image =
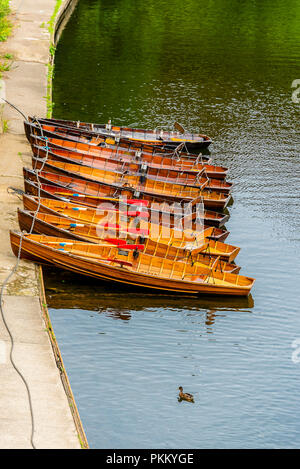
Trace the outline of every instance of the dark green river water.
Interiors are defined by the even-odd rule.
[[[170,128],[176,119],[188,129],[209,134],[215,143],[209,148],[215,163],[231,168],[228,180],[234,182],[234,202],[230,209],[228,243],[242,247],[237,259],[243,274],[258,279],[248,300],[224,300],[166,297],[96,284],[89,280],[49,270],[46,276],[47,297],[51,318],[90,446],[96,448],[297,448],[300,441],[300,409],[299,400],[300,368],[300,189],[299,131],[300,93],[291,84],[300,77],[300,5],[298,0],[193,1],[161,0],[81,0],[62,35],[56,53],[53,97],[55,117],[102,123],[111,118],[114,123],[151,128],[162,126]],[[195,404],[176,401],[179,385],[195,395]]]

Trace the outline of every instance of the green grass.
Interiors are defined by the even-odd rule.
[[[8,120],[3,118],[4,104],[1,104],[0,107],[0,135],[9,131],[9,122]]]
[[[5,119],[1,119],[2,131],[2,133],[5,133],[9,131],[9,121]]]
[[[12,24],[7,18],[10,12],[9,4],[9,0],[0,0],[0,42],[4,42],[8,37],[10,33],[12,28]],[[2,72],[8,71],[11,64],[7,61],[13,58],[8,54],[6,54],[2,57],[0,57],[0,81],[2,77]],[[3,118],[3,112],[4,106],[3,103],[0,107],[0,134],[9,131],[9,125],[8,120]]]
[[[2,62],[3,58],[1,56],[0,59],[0,78],[1,76],[1,72],[9,71],[11,66],[12,62],[9,63],[6,59],[3,61]],[[5,59],[5,56],[4,57]]]
[[[8,37],[10,33],[12,28],[12,24],[11,23],[7,18],[7,17],[10,12],[9,4],[9,0],[0,0],[0,42],[4,42]]]
[[[45,96],[46,101],[47,105],[47,117],[52,117],[52,115],[54,104],[52,100],[52,82],[54,74],[54,60],[55,50],[56,50],[55,46],[52,42],[49,49],[50,59],[48,65],[47,88],[47,96]],[[51,17],[48,23],[48,30],[52,38],[54,33],[54,28],[56,17],[60,7],[62,4],[62,0],[56,0],[55,8]]]
[[[7,15],[10,13],[9,2],[8,0],[0,0],[0,42],[4,42],[8,37],[11,31],[12,27],[12,26],[11,22],[7,19]],[[4,57],[0,57],[0,80],[2,77],[2,72],[8,71],[10,69],[10,65],[12,65],[7,61],[13,58],[10,54],[5,54]],[[3,58],[5,59],[3,62]]]
[[[47,66],[48,67],[47,84],[47,94],[45,97],[47,105],[47,116],[49,119],[52,115],[54,104],[52,101],[52,82],[54,74],[54,66],[53,64],[49,62]]]
[[[54,31],[54,27],[56,16],[60,7],[62,3],[62,0],[57,0],[56,3],[53,13],[48,23],[48,29],[51,35]]]

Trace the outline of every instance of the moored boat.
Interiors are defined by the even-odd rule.
[[[142,192],[159,197],[163,200],[174,202],[183,201],[197,203],[203,203],[205,208],[209,209],[222,211],[228,204],[231,198],[231,195],[208,190],[205,189],[205,184],[203,184],[204,188],[180,185],[175,183],[161,181],[154,179],[150,179],[144,174],[135,175],[114,171],[108,171],[64,162],[40,159],[33,157],[32,162],[33,167],[38,170],[43,169],[46,171],[70,176],[76,178],[80,178],[91,182],[125,188],[130,187],[137,193]]]
[[[205,188],[217,192],[230,193],[232,188],[232,183],[216,178],[212,178],[208,176],[204,165],[197,170],[187,171],[182,171],[169,165],[167,166],[154,163],[144,163],[139,160],[135,160],[131,157],[123,158],[115,158],[115,152],[109,151],[104,157],[99,155],[95,152],[83,153],[79,151],[74,151],[67,148],[54,145],[47,141],[47,146],[41,145],[32,145],[32,151],[36,158],[58,161],[92,167],[97,169],[121,172],[125,172],[133,174],[145,174],[148,179],[157,180],[164,182],[169,182],[182,185]]]
[[[124,161],[110,158],[108,159],[101,159],[94,157],[83,156],[82,154],[68,150],[60,150],[56,148],[46,149],[46,147],[41,147],[33,145],[32,148],[34,156],[40,160],[55,161],[64,162],[70,164],[76,164],[85,167],[90,167],[99,170],[113,172],[121,175],[125,174],[143,176],[151,180],[164,182],[179,185],[203,188],[209,186],[210,180],[205,174],[205,168],[198,172],[188,173],[166,168],[157,168],[147,164],[136,161]],[[218,186],[222,186],[223,181],[217,180]]]
[[[228,232],[221,228],[228,219],[228,213],[221,213],[231,201],[231,183],[226,182],[227,168],[211,164],[211,159],[198,151],[212,143],[209,137],[185,132],[177,123],[174,132],[155,131],[114,126],[110,122],[102,125],[52,119],[29,118],[24,125],[33,153],[31,170],[23,168],[25,192],[23,198],[24,210],[18,209],[19,224],[22,232],[10,231],[12,251],[18,256],[43,264],[48,264],[103,281],[110,281],[170,293],[248,296],[256,279],[239,275],[240,267],[234,263],[241,248],[219,241],[226,239]]]
[[[61,238],[19,233],[11,230],[10,235],[12,249],[16,256],[20,252],[21,257],[42,263],[46,263],[78,273],[103,280],[117,282],[140,287],[174,293],[245,296],[249,295],[255,280],[251,278],[236,274],[217,271],[215,268],[217,261],[210,267],[204,267],[154,256],[143,253],[139,247],[133,248],[129,245],[105,246],[68,240]]]
[[[47,198],[54,198],[76,202],[90,207],[97,208],[102,203],[106,202],[108,198],[135,198],[137,194],[128,188],[120,188],[113,186],[73,178],[69,176],[53,173],[49,173],[41,171],[38,176],[35,171],[23,168],[25,191],[30,194]],[[224,226],[230,215],[208,210],[199,210],[196,203],[190,203],[186,205],[175,203],[169,203],[159,197],[154,196],[141,192],[137,195],[139,199],[151,202],[151,212],[155,218],[157,213],[163,220],[167,219],[167,214],[169,214],[171,220],[179,222],[183,217],[187,220],[202,220],[205,225],[220,227]],[[37,184],[37,176],[39,182]]]
[[[18,216],[20,229],[32,233],[54,236],[82,241],[89,241],[96,244],[107,242],[111,243],[120,240],[125,240],[127,244],[133,243],[138,244],[144,244],[144,250],[145,254],[177,261],[195,263],[204,267],[212,267],[217,257],[218,261],[215,265],[215,269],[220,271],[236,273],[240,272],[240,267],[227,261],[230,257],[237,254],[239,249],[222,243],[209,240],[205,235],[211,233],[212,228],[204,231],[202,236],[198,235],[196,239],[188,241],[183,238],[176,237],[176,230],[157,230],[157,227],[151,227],[147,231],[148,223],[142,224],[145,228],[130,226],[121,222],[119,217],[111,212],[109,219],[105,214],[100,223],[94,224],[86,223],[63,216],[30,212],[18,209]]]
[[[48,119],[34,118],[29,117],[27,121],[32,122],[36,121],[41,124],[58,125],[74,131],[78,130],[87,132],[93,135],[108,137],[118,141],[123,140],[145,143],[152,146],[159,146],[176,147],[180,144],[184,144],[189,151],[198,151],[209,146],[212,142],[211,138],[206,135],[197,133],[185,132],[181,125],[177,124],[177,128],[173,131],[153,130],[149,130],[119,126],[115,126],[110,123],[106,124],[93,124],[76,121],[65,121],[53,119],[54,118]]]
[[[95,146],[101,146],[115,148],[116,145],[120,146],[129,150],[139,150],[170,157],[177,159],[191,160],[195,162],[205,164],[203,163],[211,164],[212,160],[208,155],[204,155],[201,153],[192,153],[183,150],[186,148],[181,144],[175,148],[164,146],[153,146],[136,141],[124,140],[116,142],[115,140],[110,138],[92,134],[78,129],[72,129],[62,126],[58,126],[42,124],[40,122],[36,123],[25,121],[24,123],[25,133],[28,140],[31,144],[33,142],[32,137],[33,135],[45,138],[60,138],[74,142],[85,143]]]
[[[27,194],[23,194],[23,205],[25,210],[33,212],[40,212],[67,217],[79,222],[91,224],[100,224],[104,222],[100,219],[104,213],[102,213],[95,208],[75,203],[56,198],[40,198]],[[151,217],[140,216],[140,212],[136,212],[136,216],[139,216],[139,222],[130,222],[130,216],[127,212],[126,219],[127,229],[131,229],[131,224],[134,231],[141,234],[150,232],[152,228],[159,235],[167,233],[168,238],[173,236],[177,239],[183,239],[188,241],[192,241],[197,238],[198,234],[196,231],[189,228],[189,223],[186,228],[183,221],[180,227],[175,228],[173,223],[167,223],[166,217],[162,217],[159,223],[151,222]],[[225,241],[229,234],[225,229],[204,225],[202,230],[205,230],[205,237],[218,241]],[[122,209],[125,205],[125,210],[137,208],[133,205],[137,202],[133,200],[132,203],[127,205],[122,202]],[[116,200],[116,208],[120,202]],[[109,202],[114,207],[114,201]],[[117,224],[114,218],[113,223]],[[148,210],[144,209],[148,215]]]
[[[158,154],[153,151],[138,150],[134,149],[129,149],[125,146],[117,145],[106,145],[96,146],[89,143],[85,143],[63,139],[58,136],[55,138],[38,136],[31,133],[30,141],[34,154],[40,156],[45,156],[45,152],[41,155],[41,150],[65,150],[65,153],[60,152],[61,155],[68,155],[67,151],[75,152],[85,157],[86,162],[92,158],[103,160],[115,160],[125,162],[145,163],[150,167],[158,169],[175,170],[192,174],[196,174],[204,170],[206,174],[209,178],[224,180],[228,173],[228,168],[205,163],[201,161],[201,156],[196,159],[180,158],[178,155],[177,159],[166,154]]]

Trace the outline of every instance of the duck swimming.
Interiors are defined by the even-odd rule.
[[[194,404],[194,399],[193,395],[189,393],[185,393],[184,394],[183,389],[181,386],[178,388],[180,392],[179,393],[178,400],[180,401],[184,400],[189,402],[193,402]]]

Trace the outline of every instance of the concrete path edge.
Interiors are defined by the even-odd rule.
[[[34,446],[38,449],[73,449],[88,448],[88,444],[69,381],[51,323],[46,304],[42,268],[26,260],[21,260],[17,272],[6,286],[3,298],[3,307],[5,311],[5,319],[14,338],[13,358],[19,369],[28,382],[32,397],[34,418]],[[10,71],[6,73],[0,84],[0,94],[19,108],[26,115],[46,115],[46,103],[45,94],[49,93],[47,71],[53,58],[49,51],[52,44],[56,45],[63,27],[78,0],[11,0],[13,31],[7,42],[0,44],[0,53],[8,52],[15,57]],[[9,188],[24,189],[22,170],[23,166],[31,166],[31,149],[24,135],[23,117],[10,107],[1,104],[4,119],[9,123],[8,133],[0,134],[0,284],[1,286],[16,264],[16,259],[10,248],[9,229],[18,229],[17,210],[22,204],[19,195]],[[30,440],[31,423],[28,399],[23,382],[15,371],[9,359],[10,339],[0,314],[0,449],[28,449],[32,447]],[[47,24],[51,20],[53,28],[50,35]]]

